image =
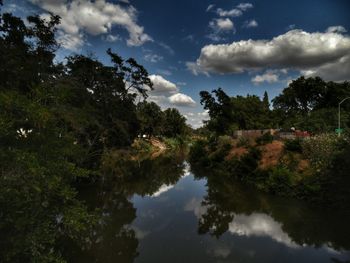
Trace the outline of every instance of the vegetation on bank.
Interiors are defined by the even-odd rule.
[[[75,54],[67,57],[64,64],[55,62],[55,53],[59,47],[55,37],[56,28],[60,21],[59,17],[53,15],[45,21],[39,16],[29,16],[26,21],[9,13],[2,13],[0,17],[0,202],[0,262],[65,262],[65,256],[62,252],[62,244],[67,242],[87,250],[93,241],[94,229],[100,218],[100,212],[90,209],[77,198],[78,190],[82,183],[99,181],[105,171],[105,161],[108,155],[116,150],[129,152],[135,140],[140,137],[163,136],[169,145],[177,145],[172,141],[172,137],[182,138],[188,129],[183,116],[175,109],[170,109],[163,112],[157,105],[145,101],[153,85],[146,69],[132,58],[125,60],[111,50],[106,50],[112,63],[105,65],[92,56]],[[160,116],[154,124],[155,114]]]
[[[318,77],[312,78],[300,77],[289,84],[279,96],[275,97],[270,105],[266,91],[262,100],[254,95],[230,97],[220,88],[210,93],[204,90],[200,94],[202,103],[209,114],[210,119],[206,123],[204,127],[197,131],[202,137],[191,146],[190,159],[192,165],[199,165],[221,170],[236,178],[254,185],[259,189],[272,193],[306,199],[323,201],[327,203],[340,203],[344,200],[350,200],[350,185],[349,178],[350,164],[343,160],[349,159],[349,137],[348,128],[350,124],[350,103],[342,105],[341,114],[341,126],[345,132],[341,137],[337,137],[335,133],[338,123],[338,104],[341,100],[350,96],[350,83],[346,81],[341,83],[327,82]],[[267,133],[255,139],[243,136],[238,139],[233,139],[234,131],[239,130],[278,128],[288,130],[293,128],[311,132],[312,138],[278,141],[271,134]]]
[[[221,171],[234,178],[255,186],[259,189],[270,193],[331,204],[346,205],[350,199],[349,181],[350,165],[344,161],[350,159],[350,141],[348,136],[339,137],[333,134],[323,134],[305,139],[296,139],[283,141],[279,140],[266,141],[262,143],[262,137],[255,140],[235,139],[228,136],[222,136],[215,138],[197,140],[190,149],[189,159],[192,166],[208,168]]]

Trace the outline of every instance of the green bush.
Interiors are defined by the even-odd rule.
[[[295,139],[290,139],[285,141],[284,144],[284,149],[288,151],[302,153],[302,150],[301,139],[297,139],[299,138]]]
[[[311,163],[318,171],[324,171],[328,166],[329,168],[333,158],[340,149],[343,143],[341,141],[335,134],[323,134],[316,136],[303,140],[302,145],[302,150],[303,154]]]
[[[250,144],[250,142],[248,138],[242,136],[242,137],[239,138],[237,143],[237,147],[248,147]]]
[[[275,167],[270,171],[269,176],[266,182],[266,186],[269,192],[276,193],[282,195],[288,195],[291,191],[294,184],[293,185],[294,174],[286,168],[284,167]]]
[[[191,162],[195,163],[199,163],[202,161],[207,158],[208,153],[207,152],[206,147],[208,144],[207,140],[196,140],[192,145],[190,149],[189,156],[190,163]]]
[[[265,133],[261,136],[256,139],[256,143],[259,145],[264,145],[272,142],[274,138],[271,134],[270,132],[266,133]]]

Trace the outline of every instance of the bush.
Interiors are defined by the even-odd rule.
[[[202,139],[194,142],[190,149],[189,158],[190,162],[199,163],[205,159],[206,159],[208,154],[206,148],[206,147],[208,144],[207,140],[202,140]]]
[[[240,137],[238,140],[237,145],[237,147],[248,147],[250,144],[250,142],[248,138],[244,137]]]
[[[275,193],[283,195],[288,195],[291,191],[294,184],[293,182],[294,180],[294,174],[286,168],[284,167],[275,167],[270,171],[269,176],[266,182],[266,185],[269,192]]]
[[[256,143],[259,145],[264,145],[272,142],[274,138],[271,134],[272,133],[268,132],[266,133],[265,133],[261,136],[256,139]]]
[[[315,136],[305,140],[302,143],[302,150],[303,154],[306,158],[310,160],[310,162],[316,169],[320,171],[325,169],[330,166],[333,158],[340,149],[342,144],[338,137],[334,134],[324,134]]]
[[[298,139],[290,139],[285,141],[284,144],[284,149],[288,151],[302,153],[302,149],[301,140],[297,138]]]

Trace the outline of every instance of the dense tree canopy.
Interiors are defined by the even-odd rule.
[[[82,247],[90,246],[93,233],[92,229],[97,219],[95,214],[76,198],[77,192],[75,186],[82,180],[91,180],[100,174],[101,155],[110,149],[130,146],[137,135],[146,130],[150,135],[157,134],[157,127],[164,124],[163,119],[171,120],[170,127],[166,129],[169,136],[183,132],[174,128],[178,123],[185,125],[182,116],[170,117],[155,104],[147,103],[136,105],[136,97],[147,98],[147,91],[151,90],[153,85],[148,76],[147,70],[132,58],[125,60],[111,50],[106,50],[111,60],[111,65],[106,66],[92,56],[74,55],[67,57],[65,64],[54,62],[55,53],[59,46],[55,38],[56,28],[60,21],[60,17],[52,15],[47,21],[38,16],[28,16],[27,22],[8,13],[0,14],[0,175],[0,262],[64,262],[64,257],[58,243],[66,240]],[[152,109],[142,115],[142,104]],[[158,109],[160,116],[154,114]],[[171,128],[173,133],[169,134]]]
[[[262,100],[258,97],[254,95],[230,97],[221,89],[212,91],[216,98],[207,91],[200,92],[201,102],[205,109],[209,110],[210,119],[207,123],[207,128],[213,132],[220,134],[231,134],[233,130],[240,129],[254,129],[283,128],[288,129],[292,127],[317,133],[322,132],[333,132],[337,126],[338,114],[338,105],[341,100],[350,96],[350,83],[346,81],[341,83],[327,82],[318,77],[310,78],[300,77],[290,83],[288,87],[284,89],[282,93],[273,99],[273,109],[270,105],[267,92],[265,92]],[[350,103],[344,103],[342,106],[342,127],[349,127],[350,123],[349,113],[350,109]]]

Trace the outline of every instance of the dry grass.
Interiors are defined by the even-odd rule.
[[[279,141],[273,141],[273,142],[260,147],[259,147],[262,152],[261,160],[260,160],[259,164],[259,168],[263,170],[277,165],[283,153],[284,146],[283,142]]]
[[[229,153],[225,158],[225,160],[230,160],[234,158],[239,158],[244,155],[248,153],[248,150],[244,147],[235,147],[231,149]]]

